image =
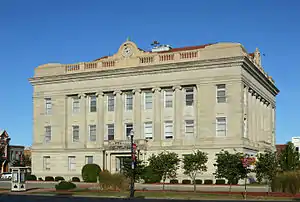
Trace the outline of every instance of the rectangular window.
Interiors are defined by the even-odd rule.
[[[185,100],[186,106],[193,106],[194,102],[194,88],[192,87],[188,87],[190,88],[185,88]]]
[[[72,128],[72,141],[75,142],[79,142],[79,126],[77,125],[73,125]]]
[[[194,135],[194,120],[186,120],[185,123],[185,134],[191,136],[189,135]]]
[[[219,84],[215,87],[217,87],[217,103],[225,103],[226,101],[226,85],[224,84]]]
[[[131,93],[126,93],[125,96],[125,107],[126,111],[131,111],[133,108],[133,94]]]
[[[131,133],[131,132],[133,129],[133,124],[131,123],[126,123],[125,125],[125,129],[126,137],[130,137]]]
[[[114,140],[114,124],[107,124],[107,128],[108,140]]]
[[[97,96],[95,95],[91,95],[90,98],[90,112],[96,112],[97,110]]]
[[[76,169],[76,160],[75,156],[69,156],[68,159],[68,170],[71,171],[75,171]]]
[[[107,95],[108,101],[107,99],[108,104],[107,109],[108,107],[108,111],[112,111],[110,112],[114,111],[114,104],[115,98],[113,94],[109,94]]]
[[[72,112],[75,113],[79,113],[80,111],[80,99],[77,97],[73,97],[72,100]]]
[[[50,170],[50,156],[44,156],[43,159],[43,170],[48,171]]]
[[[51,98],[45,98],[45,113],[46,115],[50,115],[52,111],[52,102]]]
[[[89,125],[89,138],[91,142],[95,142],[96,140],[96,125]]]
[[[164,124],[164,133],[165,139],[172,139],[173,137],[173,122],[171,121],[165,121]]]
[[[145,122],[144,125],[144,138],[147,139],[153,139],[152,123],[153,122]]]
[[[93,156],[85,156],[85,164],[93,164]]]
[[[227,128],[226,117],[217,117],[216,120],[216,135],[219,136],[226,136]]]
[[[144,103],[145,109],[152,109],[153,95],[151,91],[147,92],[144,92]]]
[[[165,108],[172,108],[173,106],[173,90],[171,89],[166,89],[168,90],[164,90],[164,104]]]
[[[45,138],[44,136],[45,140],[46,144],[47,143],[51,141],[52,132],[51,127],[52,126],[45,126]]]

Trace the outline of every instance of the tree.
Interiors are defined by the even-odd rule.
[[[194,193],[196,190],[196,183],[195,181],[197,174],[207,171],[207,167],[206,164],[208,160],[207,153],[197,150],[195,153],[188,155],[184,156],[183,160],[183,164],[184,174],[190,177],[193,183],[194,187]]]
[[[268,151],[267,152],[258,154],[257,157],[257,161],[255,165],[255,170],[256,176],[259,182],[263,181],[261,180],[266,180],[268,183],[269,188],[270,186],[270,184],[276,176],[278,172],[279,167],[278,162],[277,156],[276,152]]]
[[[31,166],[31,156],[27,155],[23,155],[23,160],[24,166],[32,167]]]
[[[130,178],[132,177],[133,173],[132,164],[131,166],[132,161],[131,158],[127,158],[125,159],[124,160],[124,167],[122,168],[122,172],[125,177]],[[136,181],[140,180],[145,168],[143,161],[139,160],[137,160],[135,166],[135,170],[134,177],[135,181]]]
[[[229,189],[231,193],[231,188],[233,183],[238,182],[238,180],[242,179],[246,177],[248,172],[247,168],[243,167],[242,159],[244,158],[244,154],[240,153],[230,153],[227,151],[222,150],[220,153],[216,154],[216,163],[213,165],[217,167],[215,173],[214,173],[217,178],[223,178],[227,179],[230,185]]]
[[[153,154],[148,160],[149,161],[149,165],[153,170],[154,172],[160,176],[162,176],[163,184],[163,189],[164,191],[165,182],[167,178],[171,179],[176,177],[177,173],[175,172],[178,170],[179,166],[180,159],[178,158],[178,154],[177,154],[173,152],[161,152],[160,154],[156,155]]]
[[[300,164],[300,156],[298,150],[297,152],[294,145],[292,142],[288,142],[286,148],[282,150],[281,154],[279,156],[279,166],[280,164],[281,171],[293,171],[299,168]]]
[[[82,177],[85,183],[86,182],[97,182],[100,174],[101,170],[100,166],[96,164],[87,164],[83,166],[82,171]]]

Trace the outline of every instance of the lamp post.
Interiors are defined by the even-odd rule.
[[[134,189],[135,173],[135,157],[133,137],[134,137],[134,132],[132,129],[130,133],[131,150],[131,163],[132,173],[131,177],[130,190],[130,198],[133,198],[134,196]]]

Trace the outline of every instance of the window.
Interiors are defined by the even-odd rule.
[[[216,128],[216,135],[219,136],[226,136],[226,125],[227,125],[226,121],[226,117],[217,117],[216,120],[217,123]]]
[[[51,126],[45,126],[45,138],[44,136],[45,140],[46,144],[47,143],[51,141],[52,131],[51,130]]]
[[[147,139],[153,139],[152,124],[152,122],[145,122],[144,125],[144,138]]]
[[[115,101],[114,96],[113,94],[109,94],[108,97],[108,107],[107,105],[108,111],[114,111],[114,99]]]
[[[186,106],[193,106],[194,100],[194,88],[192,87],[188,87],[190,88],[185,88],[185,100]]]
[[[108,124],[107,127],[108,140],[114,140],[114,124]]]
[[[85,156],[85,164],[93,164],[93,156]]]
[[[91,142],[95,142],[96,140],[96,125],[89,125],[89,138]]]
[[[129,137],[131,133],[131,132],[133,129],[133,124],[131,123],[126,123],[125,126],[126,137]]]
[[[72,100],[72,112],[75,113],[79,113],[80,111],[80,101],[78,97],[73,97]]]
[[[225,103],[226,101],[226,85],[224,84],[220,84],[218,85],[217,86],[217,103]]]
[[[69,171],[75,171],[76,169],[76,164],[75,160],[76,160],[75,156],[69,156],[68,159],[68,167]]]
[[[144,101],[145,109],[152,109],[152,104],[153,100],[152,95],[153,95],[151,91],[147,92],[144,92]]]
[[[79,142],[79,126],[77,125],[73,125],[72,128],[72,141],[75,142]]]
[[[96,95],[91,95],[90,98],[90,112],[96,112],[97,110],[97,99]]]
[[[172,139],[173,137],[173,122],[171,121],[165,121],[164,126],[164,133],[165,139]]]
[[[52,108],[52,102],[51,98],[46,98],[45,101],[45,114],[47,115],[51,114]]]
[[[185,123],[185,134],[188,135],[194,135],[194,120],[186,120]]]
[[[50,170],[50,156],[44,156],[43,159],[43,170]]]
[[[172,108],[173,106],[173,91],[169,89],[167,90],[165,90],[164,93],[164,104],[165,108]]]
[[[125,105],[126,111],[131,111],[133,108],[133,94],[131,93],[126,93],[125,96]]]

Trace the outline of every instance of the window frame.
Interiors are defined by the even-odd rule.
[[[97,112],[97,96],[95,95],[90,95],[89,98],[89,112],[94,113],[92,112]]]
[[[185,99],[185,106],[190,107],[194,106],[195,100],[195,88],[193,87],[184,87]],[[187,98],[189,97],[187,96],[192,95],[192,99]],[[188,90],[192,90],[192,92],[188,92]],[[191,102],[191,104],[187,104],[190,102]]]
[[[144,123],[144,138],[149,140],[150,138],[150,140],[153,139],[153,122],[151,121],[147,121],[145,122]],[[146,128],[147,124],[149,126],[150,124],[151,128],[151,133],[148,133],[147,132],[147,126]],[[149,134],[150,134],[152,135],[150,136]]]
[[[170,121],[164,121],[164,139],[173,139],[174,137],[174,125],[173,121],[169,120]],[[166,130],[168,123],[170,128],[171,125],[172,127],[172,132],[167,132],[167,130]],[[167,133],[170,133],[168,136]],[[171,134],[173,135],[170,135]]]
[[[114,140],[115,134],[115,124],[111,123],[112,124],[107,124],[107,137],[108,141],[113,140]],[[109,130],[112,130],[113,132],[113,134],[111,135],[109,134]],[[109,137],[111,136],[114,137],[110,139]],[[110,127],[111,126],[113,127]]]
[[[107,111],[110,112],[114,112],[115,110],[115,98],[114,94],[110,93],[111,94],[107,94]]]
[[[89,130],[89,141],[92,142],[96,142],[97,140],[97,125],[95,124],[91,124],[88,126]],[[92,137],[91,134],[91,130],[92,132],[91,128],[94,127],[94,130],[95,134],[92,134],[96,137],[94,139],[90,138]]]
[[[216,87],[216,102],[219,103],[226,103],[227,101],[227,89],[226,84],[217,84]],[[218,92],[219,93],[220,92],[224,92],[224,96],[219,96]],[[224,101],[222,100],[220,99],[224,99]]]
[[[74,156],[68,156],[68,171],[76,171],[76,157]],[[71,162],[71,158],[72,160],[75,162]]]
[[[46,171],[50,171],[51,169],[50,162],[51,164],[51,157],[49,156],[43,156],[43,170]]]
[[[72,142],[75,143],[79,142],[80,140],[80,126],[76,124],[72,125]],[[78,127],[78,140],[74,139],[74,130],[75,132],[74,128],[77,127]]]
[[[51,125],[48,125],[44,126],[44,142],[47,143],[51,142],[52,138],[52,126]],[[47,132],[47,129],[50,129],[49,132],[50,130],[50,133],[48,136]],[[49,139],[46,138],[49,136],[49,138]]]
[[[164,92],[164,108],[173,108],[174,92],[172,89],[166,89],[162,92]],[[167,100],[168,97],[170,100]]]
[[[226,116],[217,116],[216,119],[216,137],[226,137],[227,135],[227,127],[228,121]],[[220,122],[218,122],[218,119],[225,119],[225,122],[223,122],[223,125],[225,125],[225,130],[221,130],[218,128],[220,124]],[[224,131],[224,135],[219,135],[220,133],[220,131]]]
[[[145,91],[143,92],[144,96],[144,108],[145,110],[149,110],[153,109],[153,92],[149,91]],[[147,98],[149,99],[150,97],[151,95],[151,99],[149,100],[147,100]],[[150,108],[147,107],[151,106],[150,107]]]
[[[77,96],[73,96],[72,99],[72,112],[73,114],[80,113],[80,98]],[[78,111],[76,111],[74,106],[76,105],[74,105],[75,101],[78,102],[78,109],[76,108]]]
[[[45,115],[51,115],[52,113],[52,98],[44,98],[45,104]]]
[[[133,123],[125,123],[125,129],[124,133],[125,131],[125,136],[126,138],[130,137],[131,133],[130,135],[131,131],[132,129],[133,130],[134,125],[133,127]],[[130,126],[129,128],[128,125],[132,125],[131,126],[131,130],[129,131],[126,130],[130,129]],[[129,132],[129,134],[127,133]]]
[[[195,133],[195,121],[191,119],[187,119],[186,121],[185,119],[185,135],[189,135],[188,136],[196,134]],[[189,132],[188,133],[187,128],[190,127],[193,129],[193,132]],[[192,124],[187,122],[192,121]]]
[[[133,110],[133,106],[134,102],[133,104],[134,100],[133,102],[134,96],[134,94],[132,93],[127,92],[126,94],[125,92],[125,111],[132,111]],[[128,101],[128,97],[131,96],[131,105]]]
[[[86,156],[85,157],[85,164],[89,164],[93,164],[94,162],[94,156],[88,155]],[[90,163],[89,162],[90,157],[92,160],[92,162]]]

